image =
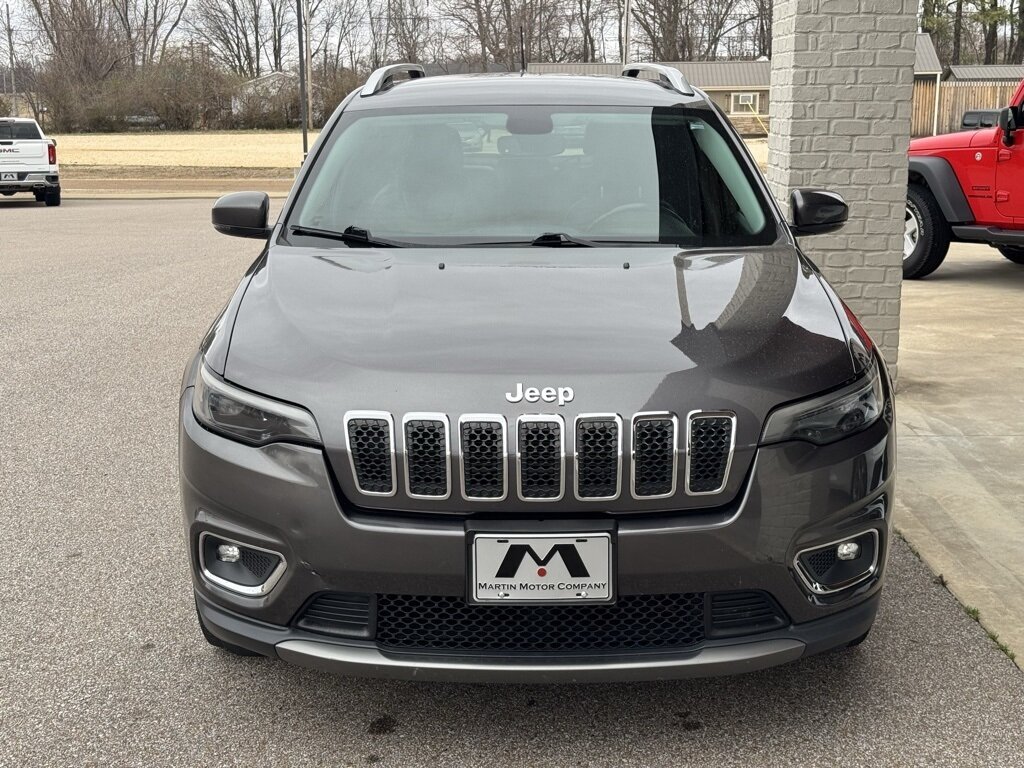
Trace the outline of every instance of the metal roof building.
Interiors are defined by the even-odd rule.
[[[750,61],[727,60],[721,61],[661,62],[679,69],[690,82],[704,90],[761,90],[769,88],[771,64],[768,60]],[[528,66],[528,72],[540,74],[550,73],[592,75],[619,75],[623,65],[616,63],[544,63],[530,62]],[[935,76],[942,73],[943,69],[930,35],[926,33],[918,33],[916,41],[915,76]],[[986,69],[1011,69],[1024,71],[1024,67],[987,67]],[[961,67],[957,69],[978,69],[974,67]],[[1017,80],[1024,76],[1017,74]]]
[[[958,81],[1002,81],[1018,83],[1024,78],[1024,65],[951,65],[948,69],[947,79]]]
[[[915,76],[939,75],[944,71],[930,35],[926,33],[918,33],[916,39]]]

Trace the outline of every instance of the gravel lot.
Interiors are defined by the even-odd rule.
[[[572,688],[452,686],[336,679],[268,660],[232,658],[205,645],[194,620],[176,486],[175,427],[179,377],[186,358],[258,249],[254,242],[216,236],[208,224],[209,201],[70,201],[58,210],[0,200],[0,538],[0,600],[5,612],[0,639],[0,765],[357,765],[420,766],[915,765],[1024,766],[1024,677],[902,543],[895,547],[880,620],[861,648],[743,677],[693,682]]]

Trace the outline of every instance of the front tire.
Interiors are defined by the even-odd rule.
[[[862,635],[846,644],[845,648],[849,649],[854,648],[862,644],[867,638],[870,633],[870,628],[865,632]]]
[[[1000,246],[999,251],[1005,258],[1018,265],[1024,265],[1024,247],[1008,246]]]
[[[34,192],[35,199],[37,203],[41,203],[45,201],[46,194],[44,190],[38,190]]]
[[[951,230],[933,196],[927,188],[913,183],[908,188],[904,238],[903,263],[903,275],[905,279],[919,279],[931,274],[941,265],[947,255],[951,239]]]
[[[196,613],[198,622],[203,635],[207,642],[212,646],[238,656],[258,656],[262,655],[246,648],[225,642],[211,632],[205,624],[199,611],[198,603],[196,603]]]

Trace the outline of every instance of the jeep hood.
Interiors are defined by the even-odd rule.
[[[358,497],[350,483],[343,424],[347,410],[386,410],[397,417],[412,411],[447,412],[453,423],[464,413],[502,414],[512,423],[522,413],[560,413],[569,424],[578,413],[620,413],[625,419],[639,411],[733,410],[737,414],[737,449],[728,489],[714,503],[726,502],[740,489],[765,417],[773,406],[837,386],[854,374],[851,354],[836,312],[818,276],[802,262],[791,245],[756,250],[679,252],[676,248],[316,249],[275,246],[253,275],[236,315],[224,377],[240,386],[309,408],[316,418],[342,490],[361,505],[416,509],[436,507],[438,502]],[[519,383],[526,387],[572,387],[576,399],[565,405],[506,401]],[[649,503],[675,508],[711,503],[706,499],[678,498]]]
[[[972,130],[915,139],[911,140],[909,148],[910,154],[931,154],[945,150],[964,149],[976,146],[990,146],[994,140],[995,128],[984,129]]]

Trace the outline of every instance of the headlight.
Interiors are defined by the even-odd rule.
[[[879,418],[884,408],[884,399],[880,370],[876,364],[865,378],[841,390],[777,409],[768,418],[762,438],[762,444],[775,443],[790,440],[801,440],[820,445],[828,444],[867,428]]]
[[[196,419],[212,430],[254,445],[262,445],[277,441],[297,442],[320,445],[321,438],[313,417],[308,411],[236,388],[218,379],[202,364],[194,386],[193,409]]]

